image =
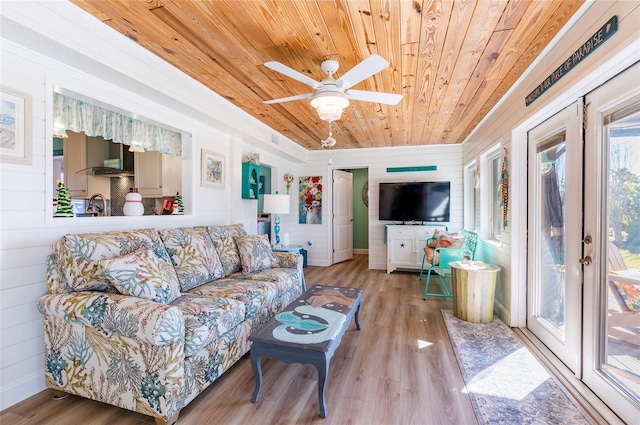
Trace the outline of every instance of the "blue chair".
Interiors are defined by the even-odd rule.
[[[473,261],[477,243],[477,234],[463,229],[462,234],[464,238],[464,242],[460,248],[449,248],[435,247],[432,258],[430,263],[427,258],[426,249],[423,258],[420,273],[420,280],[424,276],[426,276],[424,295],[423,300],[428,296],[439,297],[452,297],[452,293],[444,282],[444,279],[451,279],[451,270],[449,263],[455,261],[460,261],[466,258]],[[439,278],[443,292],[429,292],[430,277],[432,272],[437,272],[436,276]],[[436,238],[430,238],[426,243],[425,248],[429,247],[431,242]]]

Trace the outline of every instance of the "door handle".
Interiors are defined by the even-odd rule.
[[[592,262],[592,258],[589,256],[585,256],[585,257],[579,260],[579,261],[582,265],[589,266],[590,266]]]

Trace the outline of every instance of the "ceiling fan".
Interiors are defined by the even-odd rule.
[[[339,67],[339,63],[334,60],[326,60],[322,62],[321,68],[329,77],[319,82],[276,61],[265,62],[265,66],[271,69],[303,83],[315,89],[316,93],[309,93],[265,101],[262,103],[269,104],[280,103],[311,98],[311,104],[317,111],[321,119],[330,122],[340,119],[343,109],[349,105],[351,100],[366,101],[392,105],[396,105],[402,99],[402,95],[398,94],[348,89],[376,73],[388,67],[389,63],[379,55],[373,54],[362,61],[338,79],[334,79],[333,75]]]

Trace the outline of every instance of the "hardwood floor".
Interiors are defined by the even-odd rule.
[[[451,301],[431,298],[423,301],[424,280],[420,281],[417,274],[368,270],[368,256],[358,254],[354,259],[328,268],[308,267],[305,271],[307,285],[331,284],[364,288],[360,315],[361,331],[357,331],[352,322],[331,362],[326,391],[328,418],[320,419],[317,396],[317,374],[314,367],[263,359],[263,383],[258,404],[250,401],[255,381],[248,355],[243,358],[182,411],[178,421],[179,425],[212,424],[422,424],[478,424],[469,397],[463,391],[464,383],[439,309],[452,307]],[[0,423],[16,425],[29,424],[54,424],[58,425],[101,424],[107,425],[154,424],[153,418],[75,396],[55,401],[46,390],[0,413]]]

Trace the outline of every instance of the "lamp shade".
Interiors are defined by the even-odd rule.
[[[311,104],[318,112],[320,119],[325,120],[334,121],[339,120],[343,111],[350,103],[346,97],[334,95],[329,92],[325,93],[320,93],[311,100]]]
[[[263,213],[284,214],[289,214],[290,210],[290,199],[289,195],[271,194],[265,194],[264,197]]]

